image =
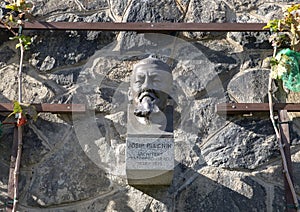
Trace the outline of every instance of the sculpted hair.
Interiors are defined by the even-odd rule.
[[[142,60],[134,65],[133,66],[133,71],[135,71],[138,67],[142,67],[149,68],[149,67],[158,69],[159,70],[167,71],[167,72],[171,73],[171,69],[169,65],[160,60],[155,58],[150,57]]]

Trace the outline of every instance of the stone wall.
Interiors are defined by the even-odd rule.
[[[24,129],[24,149],[21,166],[19,211],[202,211],[283,211],[285,207],[284,194],[280,157],[273,130],[267,115],[241,116],[229,117],[216,115],[215,104],[222,102],[265,102],[267,94],[268,63],[263,60],[272,54],[272,48],[268,42],[268,32],[190,32],[167,34],[138,34],[134,32],[52,31],[26,31],[35,38],[32,47],[26,54],[26,63],[24,69],[24,102],[33,103],[86,103],[89,111],[85,114],[58,115],[41,113],[37,122],[29,123]],[[176,165],[172,185],[168,187],[133,187],[126,184],[125,169],[125,154],[127,93],[132,64],[152,54],[169,63],[173,69],[174,85],[172,96],[175,103],[175,151]],[[74,0],[66,1],[50,0],[40,1],[34,0],[35,6],[33,13],[37,21],[101,22],[211,22],[265,22],[280,15],[282,7],[297,1],[225,0],[158,0]],[[9,102],[17,98],[16,91],[16,76],[19,55],[7,32],[0,30],[0,102]],[[8,179],[9,161],[12,139],[12,128],[6,127],[0,141],[0,211],[4,206]],[[298,128],[294,123],[292,129],[292,154],[296,191],[300,196],[300,152]]]

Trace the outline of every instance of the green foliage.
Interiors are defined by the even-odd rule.
[[[14,40],[18,40],[18,44],[16,44],[16,48],[23,46],[25,50],[29,49],[30,43],[31,45],[32,39],[28,36],[22,35],[22,27],[24,23],[25,19],[25,16],[27,16],[29,11],[30,11],[33,6],[31,3],[28,3],[24,0],[19,0],[15,1],[2,1],[0,6],[2,7],[0,12],[0,23],[4,25],[8,29],[11,31],[14,36],[10,39]],[[12,27],[19,27],[19,31],[15,32]]]
[[[270,42],[271,42],[273,46],[279,47],[286,46],[288,42],[290,48],[293,50],[299,51],[300,49],[300,4],[296,4],[291,6],[287,9],[283,18],[282,19],[278,19],[270,20],[264,28],[265,29],[269,29],[272,34],[273,34],[270,38]]]
[[[282,50],[277,54],[275,58],[272,58],[270,64],[271,62],[272,67],[271,78],[276,79],[282,80],[283,82],[284,87],[294,92],[300,92],[300,74],[299,67],[300,57],[300,53],[287,48]]]
[[[2,1],[2,16],[0,17],[3,22],[8,24],[10,25],[16,23],[17,25],[22,23],[25,19],[25,15],[26,15],[29,13],[33,6],[31,3],[28,3],[24,0],[16,0],[18,1],[12,0],[5,0],[7,1]]]
[[[32,41],[32,38],[30,36],[20,35],[16,35],[18,36],[10,37],[11,40],[18,40],[19,42],[20,43],[16,44],[16,48],[22,47],[21,46],[22,44],[25,50],[28,50],[30,45],[31,45]]]
[[[19,102],[18,101],[14,101],[13,104],[13,112],[7,116],[9,117],[13,115],[15,115],[23,112],[23,110]]]
[[[270,63],[272,68],[270,77],[278,80],[282,80],[284,87],[289,90],[295,92],[300,92],[300,69],[299,71],[300,57],[300,4],[296,4],[291,6],[287,9],[283,19],[270,20],[264,28],[265,29],[269,29],[272,34],[269,39],[273,46],[277,48],[278,47],[285,48],[280,51],[276,56],[271,58]]]

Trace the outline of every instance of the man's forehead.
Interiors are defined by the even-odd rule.
[[[146,73],[150,74],[165,75],[170,75],[172,74],[167,71],[156,66],[152,66],[150,65],[148,66],[140,66],[136,67],[133,71],[133,73],[137,75],[142,74],[146,74]]]

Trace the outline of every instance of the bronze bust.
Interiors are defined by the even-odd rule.
[[[173,80],[170,67],[161,60],[150,57],[142,60],[133,66],[133,68],[128,95],[130,102],[128,106],[127,134],[126,143],[126,172],[128,183],[132,185],[170,185],[173,177],[174,163],[174,146],[173,123],[173,108],[172,101],[169,97],[173,87]]]
[[[173,80],[170,67],[167,64],[160,60],[155,58],[150,57],[142,60],[133,66],[133,71],[131,77],[130,86],[128,94],[129,100],[133,107],[133,113],[138,121],[143,124],[159,123],[160,122],[168,101],[168,97],[170,92],[172,88]]]

